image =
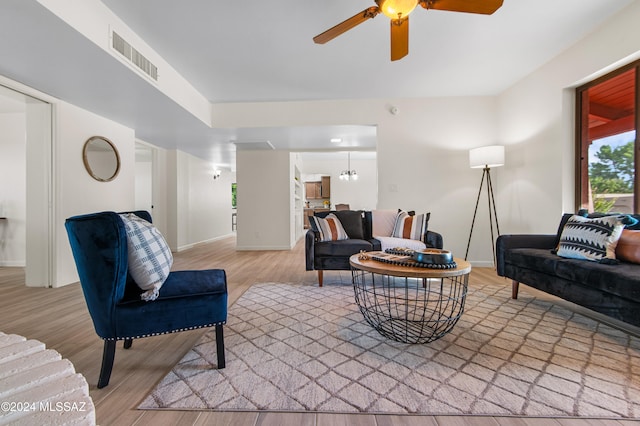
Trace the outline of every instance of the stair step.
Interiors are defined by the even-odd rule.
[[[18,342],[1,347],[0,348],[0,366],[4,363],[17,359],[30,354],[45,350],[45,345],[41,342],[34,340],[26,340]]]
[[[13,334],[9,335],[2,333],[0,333],[0,348],[16,343],[23,341],[27,341],[25,337]]]
[[[73,364],[68,360],[62,359],[27,370],[25,370],[0,380],[0,400],[4,400],[13,394],[55,381],[65,376],[69,376],[75,374]],[[51,386],[55,386],[54,382]]]
[[[18,373],[44,364],[62,359],[61,355],[57,352],[53,350],[48,349],[43,351],[38,352],[19,358],[1,364],[0,371],[0,380],[4,378]]]
[[[79,395],[86,395],[88,398],[88,385],[84,377],[78,373],[70,376],[64,377],[52,382],[47,382],[21,392],[10,395],[2,400],[10,405],[14,402],[20,408],[20,404],[29,403],[29,409],[10,411],[0,411],[0,424],[3,424],[15,421],[31,414],[32,412],[37,411],[42,407],[62,402],[73,403],[73,399]],[[87,409],[94,410],[93,404]]]
[[[64,425],[95,425],[95,408],[89,393],[89,387],[85,378],[76,372],[72,362],[64,358],[55,350],[48,350],[43,343],[36,340],[28,340],[21,336],[7,334],[0,332],[0,400],[3,404],[3,408],[0,412],[0,425],[19,424],[43,424],[59,426]]]

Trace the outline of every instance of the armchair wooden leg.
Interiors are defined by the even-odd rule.
[[[130,349],[132,346],[132,340],[134,339],[125,339],[124,342],[124,346],[123,344],[124,349]]]
[[[103,388],[109,384],[110,377],[114,361],[116,345],[116,340],[105,340],[104,343],[102,364],[99,378],[97,388]]]
[[[319,287],[322,287],[323,285],[323,270],[318,270],[318,277]]]
[[[512,299],[517,299],[519,287],[519,282],[515,280],[512,280]]]
[[[217,356],[217,363],[218,369],[225,368],[226,364],[225,357],[224,341],[223,332],[223,325],[218,323],[215,327],[216,340]]]

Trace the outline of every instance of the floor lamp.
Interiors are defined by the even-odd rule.
[[[491,243],[493,254],[493,258],[494,266],[496,263],[495,242],[494,235],[494,220],[497,234],[499,237],[500,233],[496,211],[495,201],[491,179],[490,169],[504,165],[504,147],[495,145],[471,149],[469,153],[470,168],[483,168],[483,172],[478,193],[465,256],[465,260],[467,260],[470,245],[477,212],[483,185],[486,182],[489,213],[489,220],[491,235]]]

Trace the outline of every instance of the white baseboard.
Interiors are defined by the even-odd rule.
[[[289,251],[293,248],[290,246],[236,246],[236,251],[280,251],[285,250]]]
[[[471,263],[472,267],[478,267],[495,268],[495,266],[493,262],[491,261],[468,261]]]
[[[0,267],[25,267],[26,265],[27,264],[23,261],[17,261],[19,260],[13,261],[8,261],[10,260],[4,261],[0,260]]]
[[[202,244],[216,241],[228,238],[235,235],[235,232],[221,236],[216,237],[194,243],[189,244],[181,246],[177,248],[176,252],[179,252],[193,248],[198,245]]]

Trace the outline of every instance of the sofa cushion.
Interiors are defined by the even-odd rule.
[[[340,221],[334,214],[330,214],[323,218],[313,216],[309,217],[309,222],[311,227],[317,234],[320,242],[333,241],[345,240],[349,238]]]
[[[377,236],[376,239],[380,241],[381,245],[381,250],[384,251],[388,249],[399,248],[407,248],[413,250],[422,250],[426,248],[426,244],[422,241],[402,238],[390,237]]]
[[[363,220],[364,212],[359,210],[358,211],[350,210],[342,210],[333,212],[333,213],[340,221],[343,227],[349,238],[354,239],[365,239],[365,236]]]
[[[616,258],[623,261],[633,263],[640,263],[640,230],[634,230],[624,229],[616,247]]]
[[[161,287],[167,278],[173,262],[172,253],[162,234],[149,222],[132,213],[120,214],[125,226],[127,238],[128,258],[128,271],[140,289],[145,290],[140,296],[141,300],[150,301],[157,299]]]
[[[377,238],[378,236],[385,237],[391,237],[398,213],[398,211],[390,209],[391,210],[372,210],[372,232],[373,236]]]
[[[403,211],[397,213],[393,231],[391,236],[393,237],[417,240],[421,241],[424,240],[424,235],[427,231],[428,223],[430,217],[430,213],[416,215]]]
[[[315,244],[315,256],[350,256],[363,250],[366,251],[370,251],[374,249],[374,247],[372,243],[366,240],[356,239],[348,239],[344,240],[325,242],[319,242]]]
[[[563,257],[598,261],[604,259],[615,259],[615,247],[624,227],[618,216],[611,216],[591,219],[582,217],[577,215],[572,215],[567,221],[563,229],[558,247],[558,255]]]
[[[546,249],[519,248],[507,250],[505,263],[514,265],[526,275],[526,271],[535,271],[533,279],[540,274],[550,277],[556,277],[621,297],[640,302],[640,286],[638,282],[638,266],[629,263],[611,264],[604,264],[576,259],[563,258]],[[536,284],[523,281],[524,284]]]

